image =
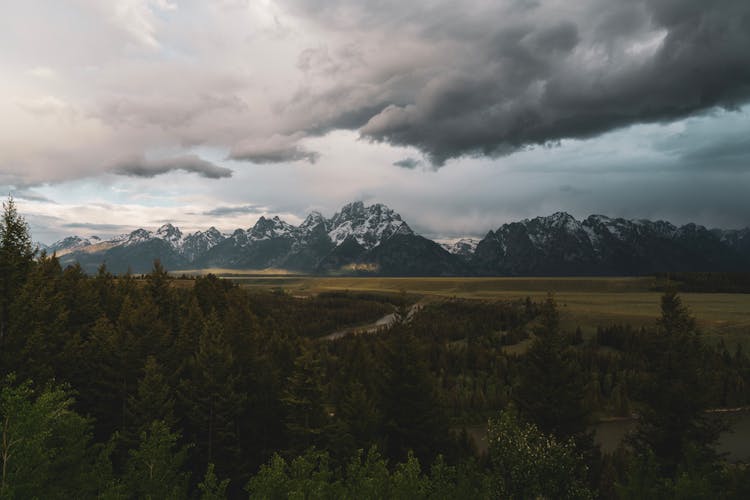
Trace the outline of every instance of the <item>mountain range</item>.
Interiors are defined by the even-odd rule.
[[[750,271],[750,229],[734,230],[709,229],[692,223],[679,227],[664,221],[632,220],[592,215],[580,221],[565,212],[504,224],[480,240],[468,238],[439,243],[416,234],[397,212],[381,204],[367,206],[360,201],[346,205],[330,219],[314,211],[297,227],[277,218],[260,217],[252,227],[225,234],[214,228],[187,234],[171,224],[165,224],[153,232],[142,228],[106,241],[96,237],[71,236],[40,249],[57,254],[64,266],[77,262],[88,272],[94,272],[103,262],[111,272],[149,272],[156,257],[169,270],[218,268],[252,270],[276,269],[313,274],[347,274],[407,276],[519,276],[640,275],[658,272],[691,271]]]

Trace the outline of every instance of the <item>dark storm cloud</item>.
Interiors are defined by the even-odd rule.
[[[410,169],[414,169],[422,165],[422,161],[420,160],[409,157],[393,162],[393,165],[401,168]]]
[[[306,102],[315,107],[331,93],[339,96],[337,112],[316,121],[315,130],[325,130],[325,123],[340,125],[342,116],[361,119],[348,124],[373,141],[420,148],[436,166],[456,157],[481,155],[494,156],[507,154],[529,146],[567,138],[587,138],[633,124],[671,121],[719,107],[733,109],[750,99],[750,5],[747,0],[644,0],[640,1],[594,0],[572,3],[563,8],[552,2],[476,2],[469,7],[440,2],[394,8],[389,1],[355,7],[346,2],[321,0],[313,3],[287,2],[294,9],[317,19],[323,25],[389,42],[400,49],[365,82],[359,80],[343,81],[333,90],[309,95]],[[414,55],[411,66],[419,72],[405,73],[408,50],[401,50],[402,41],[431,43],[436,47],[426,60],[420,52]],[[327,52],[315,60],[308,52],[307,62],[327,68],[338,67]],[[367,118],[357,112],[379,103],[381,109]],[[369,100],[360,94],[365,87]]]
[[[143,158],[135,158],[131,160],[122,162],[116,166],[113,170],[117,174],[130,176],[151,178],[152,177],[170,172],[179,170],[191,173],[195,173],[202,177],[213,179],[227,178],[232,176],[232,170],[227,168],[218,166],[195,155],[186,155],[178,157],[156,160],[151,160]]]
[[[307,150],[295,142],[301,138],[300,133],[293,136],[284,136],[276,135],[266,140],[261,140],[249,141],[241,143],[233,147],[229,155],[229,159],[235,160],[246,161],[258,164],[263,164],[293,162],[304,161],[313,164],[319,159],[320,154],[316,152]]]
[[[240,214],[259,214],[263,212],[263,207],[255,205],[246,205],[242,206],[227,206],[219,207],[203,212],[202,215],[222,217],[221,216]]]

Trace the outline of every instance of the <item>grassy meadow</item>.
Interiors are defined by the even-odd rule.
[[[570,329],[580,326],[587,337],[595,334],[597,326],[628,323],[637,326],[653,324],[659,313],[661,292],[653,291],[656,280],[652,277],[554,278],[466,278],[442,277],[420,278],[358,277],[323,277],[261,274],[256,272],[226,271],[217,270],[219,275],[237,282],[244,288],[260,290],[281,290],[294,296],[307,296],[327,291],[342,290],[393,293],[406,293],[421,296],[425,300],[440,300],[453,297],[468,299],[501,300],[530,297],[537,301],[553,291],[560,307],[564,327]],[[682,293],[681,297],[695,315],[708,341],[717,343],[721,338],[729,345],[743,344],[743,348],[750,348],[750,294]]]

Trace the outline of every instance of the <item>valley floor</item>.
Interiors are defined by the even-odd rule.
[[[563,327],[570,329],[580,326],[585,338],[593,336],[598,326],[629,324],[637,327],[652,325],[659,313],[661,291],[654,291],[658,281],[652,277],[519,278],[493,277],[469,278],[442,277],[426,278],[346,277],[327,277],[243,274],[240,270],[219,274],[248,289],[261,290],[278,290],[297,296],[307,296],[329,291],[344,290],[366,292],[405,293],[422,297],[426,300],[437,300],[454,297],[468,299],[488,300],[524,298],[528,296],[537,301],[552,291],[560,307]],[[713,343],[723,341],[730,347],[741,343],[745,349],[750,349],[750,294],[700,293],[681,293],[684,302],[696,317],[707,341]]]

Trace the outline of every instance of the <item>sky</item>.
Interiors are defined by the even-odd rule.
[[[418,232],[433,238],[480,236],[506,222],[565,210],[578,218],[594,213],[615,217],[665,219],[677,224],[695,222],[711,227],[750,227],[750,3],[746,0],[495,0],[359,0],[32,0],[5,3],[0,21],[0,193],[12,193],[36,240],[47,244],[70,234],[109,236],[171,222],[188,232],[213,226],[225,231],[252,226],[260,215],[276,215],[297,224],[313,209],[329,217],[346,202],[386,203]]]

